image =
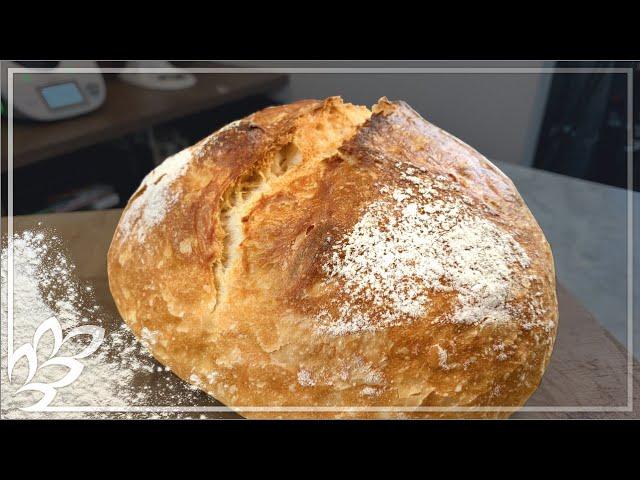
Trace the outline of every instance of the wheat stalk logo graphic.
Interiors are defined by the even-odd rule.
[[[17,390],[16,394],[26,391],[37,391],[43,394],[42,398],[31,406],[20,408],[24,411],[42,411],[52,402],[56,395],[57,389],[70,385],[79,377],[85,367],[79,360],[92,354],[99,348],[104,339],[104,328],[94,325],[84,325],[76,327],[63,337],[63,330],[57,318],[53,316],[44,321],[36,330],[31,343],[26,343],[14,351],[9,360],[8,367],[9,382],[12,382],[12,373],[17,362],[24,357],[28,363],[28,375],[22,387]],[[64,366],[69,369],[60,379],[48,383],[30,382],[41,368],[54,365]],[[81,335],[89,335],[91,339],[88,345],[75,355],[69,356],[57,356],[61,346],[71,339]],[[48,359],[39,366],[37,355],[38,346],[45,332],[52,332],[54,344]]]

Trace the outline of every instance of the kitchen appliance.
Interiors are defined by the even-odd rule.
[[[194,75],[174,66],[167,61],[128,61],[125,66],[126,68],[135,69],[129,72],[124,72],[119,75],[120,79],[128,83],[144,88],[155,90],[178,90],[188,88],[196,84],[196,78]],[[149,69],[157,69],[158,71],[149,71]]]
[[[8,68],[26,68],[37,69],[29,72],[13,73],[13,111],[16,118],[47,122],[70,118],[85,114],[97,109],[104,103],[106,96],[106,88],[104,80],[100,73],[76,73],[60,71],[64,68],[98,68],[97,63],[90,61],[75,62],[71,61],[2,61],[2,78],[8,80]],[[2,100],[7,104],[8,96],[8,81],[2,81]]]

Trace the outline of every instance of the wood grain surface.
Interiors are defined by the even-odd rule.
[[[639,418],[640,369],[637,362],[633,363],[633,372],[628,371],[628,350],[612,337],[564,286],[557,286],[560,312],[559,332],[550,364],[538,389],[529,400],[524,410],[514,414],[511,418],[547,418],[551,419],[566,418]],[[62,238],[67,248],[67,254],[76,265],[76,275],[94,286],[97,300],[106,310],[113,312],[114,321],[120,321],[108,289],[106,274],[106,254],[121,210],[100,211],[14,217],[14,232],[30,229],[52,229]],[[214,401],[203,394],[193,397],[197,405],[216,405]],[[3,239],[7,231],[7,218],[2,218]],[[631,396],[633,400],[633,409],[629,409]]]

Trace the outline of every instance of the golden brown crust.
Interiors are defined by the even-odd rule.
[[[113,239],[108,258],[109,283],[118,309],[135,334],[148,344],[155,357],[179,375],[231,407],[302,407],[301,411],[241,411],[248,417],[399,417],[508,416],[510,412],[433,411],[443,407],[520,407],[537,387],[549,359],[558,324],[553,259],[544,235],[509,179],[479,153],[428,122],[403,103],[381,99],[371,112],[333,97],[324,101],[308,100],[261,111],[218,132],[168,161],[149,176],[128,204]],[[352,269],[349,240],[357,244],[364,220],[370,217],[374,233],[387,232],[387,220],[404,232],[417,221],[403,208],[423,217],[440,205],[423,227],[438,242],[447,237],[451,245],[443,243],[441,263],[471,273],[448,257],[467,250],[463,233],[491,235],[504,247],[480,251],[510,273],[491,283],[468,285],[448,271],[435,283],[415,273],[408,283],[419,285],[417,296],[408,297],[401,291],[406,285],[397,272],[378,271],[392,276],[361,287],[356,284],[366,267]],[[431,226],[447,216],[456,220],[443,236]],[[425,256],[399,264],[408,271]],[[400,279],[396,293],[382,287]],[[400,300],[411,307],[400,312],[393,309]],[[474,287],[482,287],[489,293],[476,295]]]

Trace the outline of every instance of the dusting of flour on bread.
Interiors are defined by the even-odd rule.
[[[352,230],[334,245],[331,260],[324,268],[330,282],[338,282],[345,294],[344,298],[336,299],[333,312],[327,309],[318,314],[318,330],[335,335],[377,330],[410,322],[427,315],[430,305],[430,296],[435,292],[448,292],[452,294],[453,312],[434,320],[470,324],[506,322],[513,317],[508,303],[513,300],[512,267],[527,268],[531,262],[526,253],[514,238],[495,224],[472,211],[469,199],[461,196],[456,183],[448,177],[440,176],[433,177],[413,167],[404,168],[398,163],[402,183],[396,187],[381,186],[382,198],[370,204]]]
[[[124,213],[120,224],[123,235],[123,239],[132,234],[138,242],[142,243],[152,228],[163,221],[167,213],[178,201],[181,196],[181,189],[172,187],[176,181],[185,174],[193,158],[201,158],[206,152],[205,145],[219,141],[222,133],[236,128],[241,124],[241,120],[237,120],[226,125],[194,146],[185,149],[166,159],[145,177],[137,191],[132,195],[133,200]]]
[[[178,200],[180,192],[172,190],[173,183],[185,173],[193,156],[192,148],[188,148],[168,158],[146,176],[138,190],[139,194],[131,203],[122,218],[121,226],[124,236],[133,235],[139,242],[143,242],[150,230],[164,219],[167,212]]]

